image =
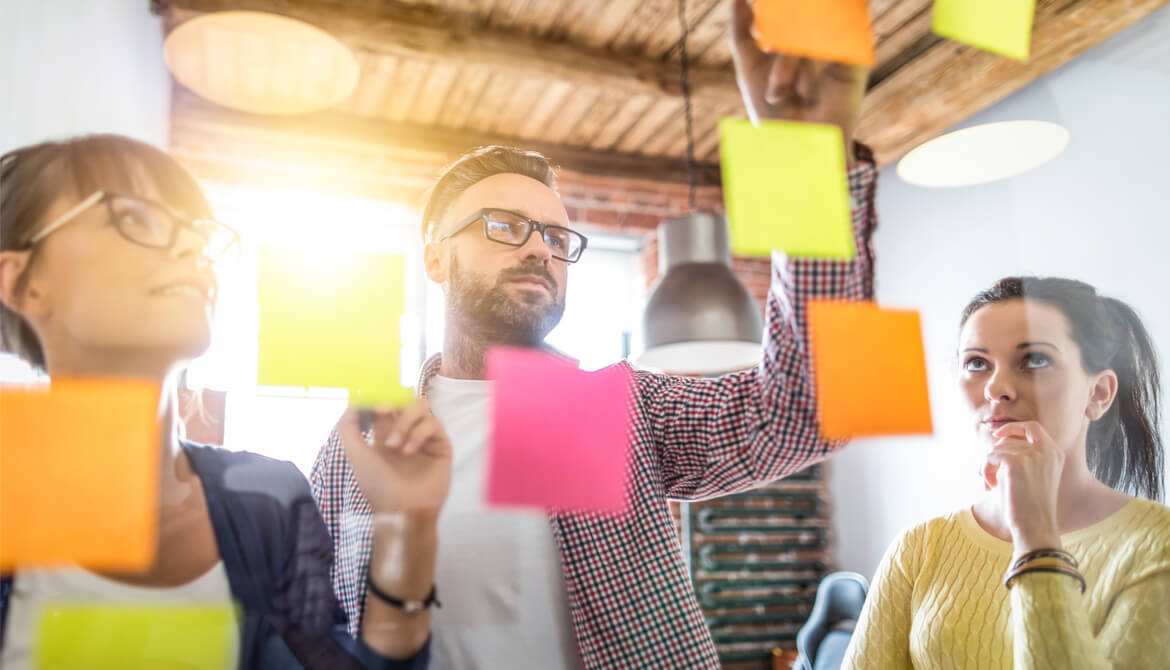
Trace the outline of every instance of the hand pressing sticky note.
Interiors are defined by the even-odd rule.
[[[584,510],[619,515],[626,507],[628,433],[633,382],[626,366],[617,365],[595,372],[582,372],[572,363],[540,351],[500,347],[488,352],[487,371],[493,387],[492,418],[486,497],[489,504]]]
[[[1035,8],[1035,0],[935,0],[932,19],[933,31],[940,36],[1023,61],[1028,61]]]
[[[852,216],[845,160],[843,136],[838,126],[781,121],[761,121],[758,128],[745,119],[724,118],[719,124],[721,161],[725,203],[730,223],[732,250],[736,255],[769,257],[773,248],[798,257],[849,259],[855,256],[852,228]]]
[[[932,433],[932,424],[919,314],[913,311],[882,309],[869,302],[813,301],[807,307],[816,392],[822,435],[830,440],[865,436]]]
[[[258,385],[343,388],[350,390],[351,403],[365,407],[409,405],[414,394],[400,383],[401,348],[400,325],[405,308],[404,257],[394,254],[265,248],[260,251],[258,294],[260,321]]]
[[[155,670],[164,668],[190,670],[227,670],[236,668],[238,659],[238,626],[233,605],[227,603],[220,605],[147,606],[143,605],[61,605],[43,610],[37,623],[35,653],[37,670]]]
[[[20,567],[43,567],[78,564],[94,569],[140,571],[152,565],[157,543],[159,453],[159,386],[148,381],[56,379],[50,387],[13,387],[0,389],[0,573]]]
[[[874,41],[870,25],[867,0],[756,0],[753,7],[756,39],[762,50],[872,67],[875,60]]]

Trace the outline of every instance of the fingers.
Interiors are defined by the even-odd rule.
[[[802,63],[795,82],[795,92],[806,105],[813,105],[817,103],[818,99],[819,84],[822,76],[830,64],[824,61],[804,59]]]
[[[1016,436],[1026,440],[1030,443],[1035,445],[1040,444],[1052,444],[1051,436],[1040,422],[1034,420],[1016,422],[1004,425],[991,434],[996,437],[1005,436]]]
[[[796,78],[802,61],[800,57],[784,54],[773,54],[767,83],[765,89],[765,101],[771,105],[777,105],[793,94]]]
[[[985,490],[990,490],[998,485],[998,473],[999,467],[986,461],[980,466],[979,473],[984,482]]]
[[[403,440],[403,453],[408,456],[424,450],[435,440],[441,438],[445,439],[445,434],[437,419],[433,417],[427,417],[414,424]]]

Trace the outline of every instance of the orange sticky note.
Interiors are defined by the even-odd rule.
[[[148,568],[156,549],[159,461],[158,386],[152,382],[124,380],[58,380],[49,387],[12,387],[0,389],[0,572],[20,567],[77,564],[96,569],[135,571]]]
[[[882,309],[870,302],[812,301],[807,308],[816,391],[822,435],[830,440],[865,436],[933,433],[920,317],[916,311]]]
[[[754,22],[757,44],[766,51],[805,56],[821,60],[871,66],[875,63],[874,41],[869,19],[867,0],[757,0],[754,4]]]

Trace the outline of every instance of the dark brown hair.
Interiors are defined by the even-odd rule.
[[[211,208],[199,185],[174,159],[158,148],[124,136],[105,134],[46,142],[17,149],[0,156],[0,251],[29,249],[29,241],[43,224],[47,213],[61,196],[81,200],[100,190],[133,194],[142,192],[149,185],[154,187],[163,203],[190,216],[211,218]],[[13,353],[38,370],[45,369],[44,353],[34,330],[20,315],[0,303],[0,351]],[[23,287],[27,274],[18,281],[18,290]],[[29,265],[35,262],[35,247]]]
[[[465,154],[445,169],[430,191],[422,216],[421,234],[424,242],[431,240],[449,206],[461,193],[480,181],[497,174],[518,174],[532,178],[555,190],[557,185],[555,171],[547,158],[540,153],[509,147],[492,145],[478,148]]]
[[[1159,432],[1160,391],[1157,355],[1150,337],[1136,312],[1120,300],[1098,295],[1094,287],[1076,280],[1048,277],[1008,277],[975,296],[962,313],[961,325],[965,325],[970,316],[984,306],[1010,300],[1028,299],[1040,301],[1061,310],[1071,326],[1071,336],[1081,349],[1081,364],[1090,375],[1108,369],[1114,371],[1118,379],[1118,397],[1107,413],[1090,425],[1087,448],[1088,467],[1099,480],[1120,491],[1162,501],[1165,451]]]

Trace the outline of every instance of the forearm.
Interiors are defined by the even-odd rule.
[[[389,515],[375,515],[373,549],[369,567],[369,577],[380,590],[402,601],[426,599],[434,586],[435,568],[438,547],[437,512]],[[367,589],[361,625],[361,639],[375,651],[390,658],[407,658],[418,652],[426,642],[430,632],[430,608],[414,613],[408,613],[383,601]]]

